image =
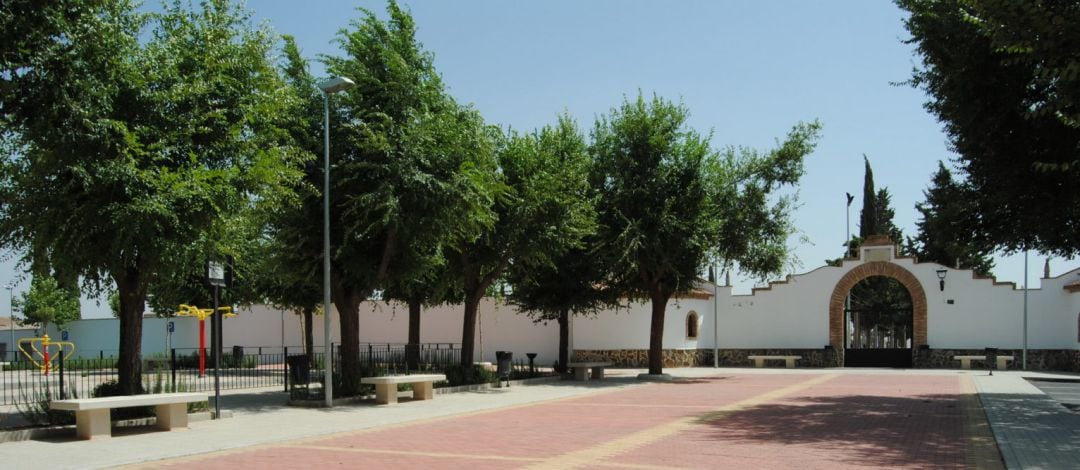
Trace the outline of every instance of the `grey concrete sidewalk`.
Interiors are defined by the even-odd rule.
[[[1011,469],[1080,469],[1080,414],[1069,410],[1024,379],[1025,376],[1056,376],[1052,374],[1027,373],[1012,371],[988,376],[984,373],[975,375],[976,388],[1006,466]]]

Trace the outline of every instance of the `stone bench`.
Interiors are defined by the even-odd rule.
[[[784,360],[785,362],[786,368],[795,368],[795,361],[801,359],[801,356],[786,356],[776,355],[772,356],[762,355],[751,355],[747,358],[753,361],[756,368],[760,368],[764,367],[764,361],[769,360]]]
[[[418,400],[428,400],[433,399],[433,383],[440,381],[446,381],[446,376],[442,374],[415,374],[413,375],[399,375],[376,377],[365,377],[361,379],[361,383],[375,385],[376,393],[376,403],[381,404],[394,404],[398,402],[398,394],[397,385],[404,383],[413,383],[413,399]]]
[[[83,440],[111,437],[110,409],[117,408],[148,406],[155,406],[156,427],[163,430],[188,427],[187,403],[208,401],[207,393],[166,393],[158,394],[55,400],[50,401],[50,409],[75,411],[76,417],[76,436]]]
[[[591,378],[595,380],[603,379],[605,367],[609,367],[613,364],[609,362],[572,362],[567,365],[574,370],[574,374],[575,380],[584,381],[589,380],[589,376],[588,372],[591,368]]]
[[[986,361],[986,355],[971,355],[967,356],[953,356],[953,360],[960,360],[962,369],[971,369],[971,361],[974,360]],[[1014,360],[1014,356],[1010,355],[1007,356],[1003,355],[998,355],[996,361],[996,369],[1001,370],[1006,369],[1009,362]]]

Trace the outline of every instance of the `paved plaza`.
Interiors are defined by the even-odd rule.
[[[440,395],[430,401],[406,401],[394,407],[362,403],[326,409],[282,408],[283,392],[229,395],[223,403],[236,417],[213,422],[195,422],[187,431],[163,432],[141,429],[118,432],[113,439],[98,441],[55,439],[0,444],[0,462],[14,462],[14,468],[87,468],[131,465],[140,468],[366,468],[406,467],[489,469],[637,468],[642,469],[711,468],[1004,468],[1080,468],[1080,417],[1023,380],[1021,372],[1000,372],[989,378],[985,372],[917,370],[912,371],[833,369],[669,369],[678,380],[666,383],[643,383],[633,378],[638,371],[615,371],[604,382],[563,382]]]

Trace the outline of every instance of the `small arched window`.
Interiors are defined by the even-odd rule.
[[[686,318],[686,335],[687,339],[697,340],[699,331],[699,318],[698,314],[694,311],[690,311]]]

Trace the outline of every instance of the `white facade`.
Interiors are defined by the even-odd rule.
[[[933,349],[1023,348],[1024,291],[1009,283],[996,283],[991,279],[976,278],[970,270],[960,270],[894,256],[895,247],[863,247],[862,259],[845,261],[838,267],[827,266],[799,274],[748,295],[731,295],[731,287],[718,287],[718,302],[708,295],[715,287],[706,283],[695,296],[672,300],[665,311],[664,349],[821,349],[830,343],[829,319],[830,300],[838,283],[849,272],[871,261],[886,262],[911,274],[925,292],[927,344]],[[485,299],[480,306],[475,355],[478,360],[493,361],[497,350],[513,351],[519,359],[527,353],[538,353],[537,363],[549,364],[557,359],[558,329],[556,322],[536,323],[515,308],[494,299]],[[1080,349],[1080,293],[1065,286],[1080,283],[1080,268],[1060,276],[1042,280],[1042,288],[1028,291],[1028,349]],[[651,310],[649,303],[632,302],[627,306],[590,317],[573,317],[570,346],[576,350],[648,350]],[[264,306],[238,310],[238,317],[225,319],[224,346],[264,347],[265,352],[279,352],[281,345],[299,349],[302,344],[301,316]],[[365,301],[360,308],[360,342],[365,343],[407,343],[408,311],[402,304]],[[118,320],[112,319],[77,321],[67,328],[78,352],[88,355],[117,351]],[[425,308],[422,315],[421,341],[425,343],[460,343],[463,307],[456,305]],[[145,318],[143,355],[165,352],[165,319]],[[172,337],[172,348],[194,348],[198,343],[198,321],[192,318],[174,318],[177,330]],[[693,311],[698,317],[698,337],[688,337],[687,318]],[[323,317],[314,320],[315,346],[323,346]],[[938,270],[946,270],[944,290],[939,287]],[[336,318],[333,322],[332,341],[340,341]]]

